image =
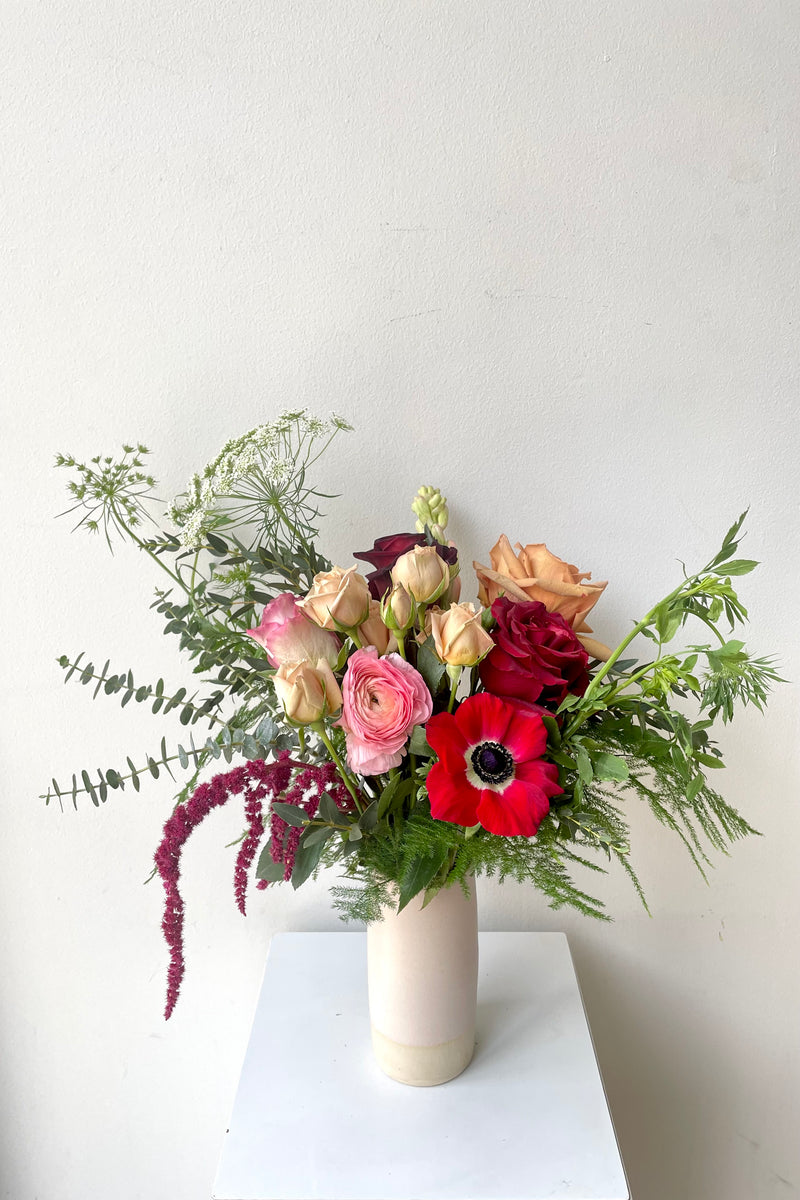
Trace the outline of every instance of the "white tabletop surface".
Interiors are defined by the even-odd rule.
[[[278,934],[273,938],[243,1069],[213,1193],[214,1200],[590,1200],[628,1200],[629,1194],[565,935],[556,933],[481,933],[478,1033],[475,1060],[459,1078],[435,1088],[412,1088],[384,1077],[372,1058],[367,1003],[365,934],[341,933]]]

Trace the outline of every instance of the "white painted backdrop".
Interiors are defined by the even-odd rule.
[[[185,862],[188,968],[183,997],[168,1026],[161,1019],[165,965],[158,885],[142,886],[174,789],[164,780],[64,814],[36,799],[50,778],[152,749],[175,726],[63,681],[55,656],[73,651],[179,685],[187,676],[148,605],[158,572],[125,546],[116,552],[56,521],[64,480],[49,466],[57,449],[87,456],[142,438],[167,498],[231,436],[291,405],[343,413],[356,425],[320,478],[343,496],[331,508],[325,542],[336,561],[407,524],[407,500],[421,481],[446,491],[464,560],[483,557],[499,533],[549,546],[610,582],[593,624],[611,642],[676,581],[677,556],[700,565],[744,506],[751,505],[746,552],[765,564],[742,584],[758,651],[782,650],[786,677],[798,680],[798,557],[798,9],[787,3],[542,3],[195,0],[191,3],[5,0],[2,25],[2,178],[3,612],[2,1055],[2,1195],[13,1200],[199,1200],[209,1194],[271,932],[335,928],[323,880],[299,893],[254,893],[246,923],[233,908],[230,881],[236,814],[218,813],[192,839]],[[481,919],[485,929],[565,929],[570,936],[635,1200],[772,1200],[798,1190],[798,689],[781,687],[767,720],[750,711],[721,736],[730,763],[721,786],[765,835],[740,845],[705,887],[675,843],[644,814],[634,813],[634,852],[655,914],[650,920],[617,874],[603,888],[616,922],[606,927],[551,910],[517,886],[482,888]]]

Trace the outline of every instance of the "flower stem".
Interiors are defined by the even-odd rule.
[[[322,722],[316,722],[312,726],[327,748],[329,754],[354,802],[359,813],[363,811],[357,791],[338,754]]]
[[[462,668],[455,668],[450,675],[450,668],[447,669],[451,679],[451,685],[447,712],[452,714],[454,707],[456,698],[456,694],[460,680]]]

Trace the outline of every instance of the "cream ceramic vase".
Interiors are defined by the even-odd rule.
[[[416,897],[401,913],[386,908],[383,919],[367,927],[369,1002],[373,1049],[380,1068],[393,1079],[414,1086],[438,1086],[460,1074],[469,1064],[474,1053],[478,963],[477,907],[474,881],[470,881],[469,898],[458,884],[440,890],[426,907],[422,908],[423,896]]]

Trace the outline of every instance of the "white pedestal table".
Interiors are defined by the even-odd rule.
[[[629,1200],[629,1193],[567,943],[560,933],[481,933],[478,1034],[474,1061],[459,1078],[435,1088],[411,1088],[382,1075],[371,1055],[366,979],[366,935],[343,932],[278,934],[272,940],[245,1061],[213,1192],[213,1200]]]

